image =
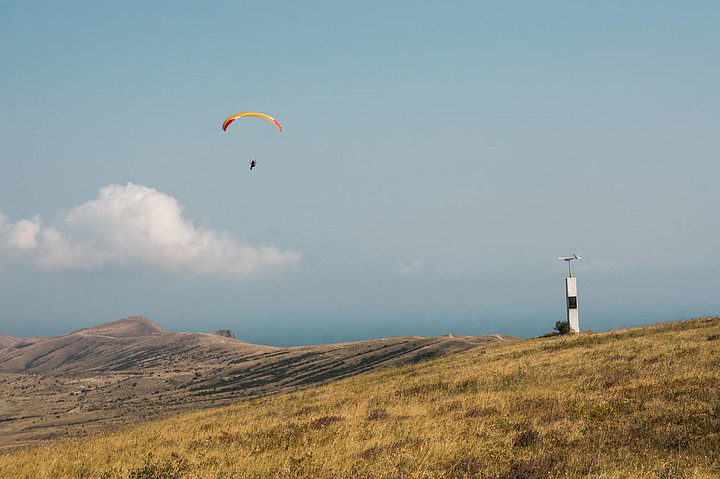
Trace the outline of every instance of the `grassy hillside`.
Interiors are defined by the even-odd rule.
[[[572,477],[720,477],[720,318],[707,318],[614,332],[533,339],[351,378],[328,385],[152,423],[89,440],[59,442],[0,455],[0,478],[25,478],[100,477],[107,478],[308,478],[425,478],[446,477],[517,478]]]

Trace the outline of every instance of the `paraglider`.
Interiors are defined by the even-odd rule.
[[[222,127],[222,131],[226,131],[229,125],[239,118],[246,117],[255,117],[259,118],[264,119],[274,124],[279,131],[282,132],[282,128],[278,122],[272,117],[268,115],[261,113],[247,112],[243,112],[231,116],[226,119],[223,123]],[[257,166],[257,160],[253,159],[250,159],[250,171]]]

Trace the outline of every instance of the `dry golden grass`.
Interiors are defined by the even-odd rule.
[[[607,333],[533,339],[342,380],[328,385],[147,424],[88,440],[61,441],[0,455],[0,477],[7,478],[300,478],[530,478],[563,477],[622,478],[720,477],[720,318],[706,318]]]

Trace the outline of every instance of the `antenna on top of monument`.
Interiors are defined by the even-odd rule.
[[[567,257],[560,257],[557,259],[566,261],[568,263],[569,273],[569,277],[572,277],[571,270],[571,261],[574,260],[578,259],[582,259],[582,257],[574,253],[572,254],[574,255]]]

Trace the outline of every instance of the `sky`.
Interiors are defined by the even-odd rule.
[[[138,314],[174,331],[207,332],[225,327],[248,342],[285,346],[361,340],[400,335],[507,334],[528,338],[549,332],[565,315],[564,282],[568,266],[557,257],[577,253],[584,257],[576,262],[580,329],[596,331],[720,314],[720,197],[714,189],[720,174],[720,61],[720,3],[713,1],[510,1],[506,2],[336,1],[25,2],[9,0],[0,6],[0,334],[50,336]],[[269,113],[282,124],[282,133],[260,118],[242,118],[221,132],[224,118],[243,111]],[[251,156],[259,165],[249,172]]]

